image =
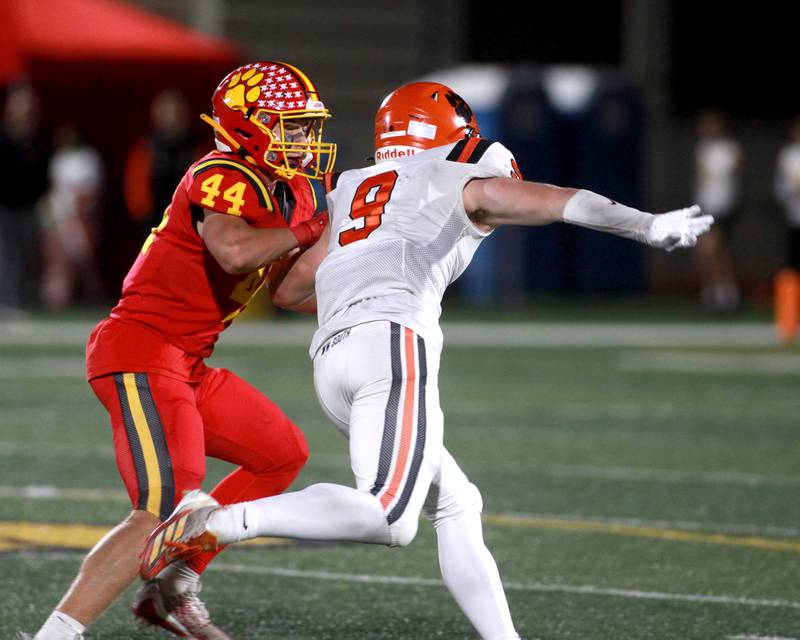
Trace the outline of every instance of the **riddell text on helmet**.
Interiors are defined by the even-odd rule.
[[[375,159],[376,163],[386,160],[410,156],[416,154],[420,149],[414,147],[398,145],[377,149],[375,153]]]

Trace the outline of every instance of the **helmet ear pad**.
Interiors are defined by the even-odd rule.
[[[251,108],[249,116],[247,112],[235,111],[229,120],[234,125],[231,132],[239,142],[240,146],[240,154],[245,155],[242,151],[246,152],[256,163],[260,164],[259,159],[263,156],[270,144],[272,137],[270,133],[265,131],[249,120],[253,113]]]

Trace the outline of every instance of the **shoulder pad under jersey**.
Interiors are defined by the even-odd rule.
[[[327,210],[324,188],[321,181],[312,179],[298,174],[285,183],[289,190],[275,191],[274,195],[282,216],[291,227],[309,219],[316,214]]]
[[[467,138],[456,143],[448,154],[446,160],[478,165],[494,169],[500,175],[522,179],[520,171],[512,153],[501,143],[487,139],[479,138]]]

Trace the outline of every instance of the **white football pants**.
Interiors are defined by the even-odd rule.
[[[483,638],[500,639],[517,638],[495,562],[483,541],[481,519],[482,501],[479,491],[469,480],[443,445],[443,414],[439,402],[438,379],[440,353],[425,346],[424,340],[409,329],[393,322],[379,321],[355,326],[332,337],[319,350],[314,359],[314,383],[321,406],[340,431],[349,437],[350,459],[358,490],[376,497],[387,520],[391,545],[406,545],[414,538],[422,508],[437,530],[440,565],[444,580],[456,600]]]
[[[314,383],[321,406],[340,431],[349,438],[350,461],[357,489],[333,484],[316,484],[302,490],[227,507],[209,520],[209,526],[224,543],[260,536],[349,541],[405,546],[414,538],[423,508],[437,532],[440,567],[445,584],[483,639],[504,640],[517,639],[497,567],[483,540],[481,519],[482,501],[479,491],[467,478],[443,446],[443,420],[438,391],[439,352],[426,348],[424,341],[411,330],[391,321],[376,321],[358,325],[334,335],[318,351],[314,359]]]
[[[414,538],[420,514],[431,483],[439,475],[443,443],[443,416],[439,405],[438,384],[439,354],[426,348],[424,341],[412,331],[397,324],[381,321],[358,325],[333,336],[318,351],[314,359],[314,384],[321,406],[340,431],[349,439],[350,459],[358,490],[373,495],[379,502],[389,527],[390,545],[405,546]],[[469,484],[464,474],[450,473],[449,477],[453,493],[468,494]]]

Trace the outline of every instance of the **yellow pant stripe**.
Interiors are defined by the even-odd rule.
[[[140,399],[135,379],[135,373],[124,373],[123,379],[130,409],[144,458],[148,486],[149,490],[146,511],[155,514],[159,514],[161,505],[161,477],[157,455],[153,441]]]

